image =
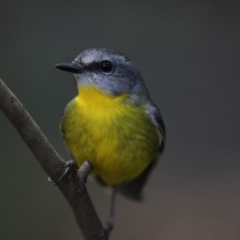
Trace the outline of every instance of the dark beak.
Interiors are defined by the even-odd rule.
[[[55,67],[61,70],[73,73],[80,73],[82,70],[80,66],[77,66],[72,63],[60,63],[56,65],[55,66]]]

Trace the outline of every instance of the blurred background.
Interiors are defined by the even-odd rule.
[[[240,234],[240,115],[239,111],[240,95],[240,70],[239,66],[240,46],[240,1],[165,1],[158,2],[144,1],[98,1],[75,1],[37,0],[33,1],[1,0],[0,41],[0,76],[18,97],[33,117],[52,144],[65,160],[69,158],[58,129],[59,118],[67,102],[77,94],[73,76],[53,68],[56,63],[69,61],[86,48],[95,47],[113,48],[127,55],[140,69],[153,99],[160,108],[167,128],[167,142],[165,150],[145,189],[145,200],[137,205],[118,195],[115,228],[111,236],[114,240],[130,239],[135,240],[240,240]],[[0,111],[0,213],[0,239],[48,240],[53,239],[63,240],[67,239],[76,240],[83,239],[70,209],[58,188],[47,182],[47,176],[23,141],[4,115]],[[87,187],[102,222],[108,218],[110,198],[106,191],[92,181],[88,181]]]

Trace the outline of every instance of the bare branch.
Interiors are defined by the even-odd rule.
[[[38,125],[34,121],[14,94],[9,89],[0,78],[0,108],[19,133],[49,177],[51,178],[53,182],[57,183],[59,178],[65,172],[65,162],[54,149],[41,131]],[[63,194],[71,207],[74,213],[77,222],[86,240],[104,239],[104,236],[101,234],[103,231],[102,225],[97,215],[86,189],[84,182],[86,178],[92,169],[91,163],[86,162],[80,170],[72,171],[69,177],[63,178],[61,182],[57,186]]]

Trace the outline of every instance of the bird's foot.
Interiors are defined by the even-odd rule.
[[[103,227],[105,232],[108,233],[108,236],[113,229],[114,225],[114,223],[112,217],[111,219],[110,217],[106,223],[105,223]]]
[[[113,229],[114,225],[113,220],[112,218],[109,218],[107,222],[103,225],[103,229],[99,237],[105,240],[109,240],[109,238],[110,234]]]
[[[71,173],[73,170],[78,168],[78,166],[77,166],[75,161],[72,159],[68,160],[65,164],[65,167],[64,165],[65,170],[61,176],[60,176],[58,180],[55,184],[55,186],[59,184],[62,180],[64,178],[70,174],[71,174]]]

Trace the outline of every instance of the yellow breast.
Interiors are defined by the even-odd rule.
[[[93,175],[98,175],[109,185],[116,185],[126,181],[130,181],[139,175],[155,157],[157,153],[160,139],[156,128],[152,123],[146,111],[146,106],[133,106],[127,102],[128,95],[124,95],[113,97],[103,93],[94,86],[91,87],[80,87],[78,96],[67,105],[61,127],[67,147],[79,166],[86,160],[92,162],[94,166]]]

